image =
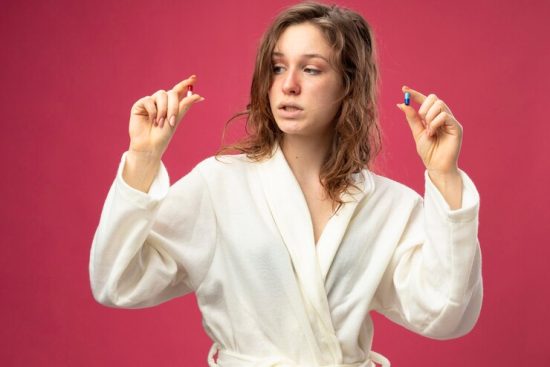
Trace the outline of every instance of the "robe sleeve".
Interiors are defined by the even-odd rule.
[[[374,309],[395,322],[414,332],[436,339],[446,339],[455,338],[466,334],[475,326],[481,309],[483,290],[481,267],[481,253],[478,238],[479,195],[475,186],[466,173],[460,170],[463,183],[462,207],[452,211],[425,171],[425,194],[424,199],[418,196],[403,231],[398,245],[394,252],[375,296]]]
[[[175,184],[170,187],[168,174],[162,162],[148,194],[130,187],[121,177],[128,152],[124,152],[115,179],[109,190],[93,240],[90,254],[89,271],[91,287],[94,298],[103,305],[120,308],[139,308],[150,307],[196,290],[208,269],[214,253],[216,240],[216,221],[207,185],[201,173],[199,165]]]

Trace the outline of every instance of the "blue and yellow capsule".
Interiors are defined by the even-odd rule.
[[[404,99],[405,106],[406,105],[410,105],[410,94],[409,92],[405,92]]]

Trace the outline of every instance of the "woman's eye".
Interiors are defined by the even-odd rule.
[[[275,74],[279,74],[282,71],[283,67],[279,66],[273,66],[273,71]]]
[[[311,68],[306,68],[303,70],[307,73],[314,75],[316,75],[320,73],[320,70],[315,69]]]

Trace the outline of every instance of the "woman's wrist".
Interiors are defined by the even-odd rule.
[[[430,176],[430,178],[438,179],[443,180],[454,180],[452,179],[460,178],[460,175],[458,167],[456,167],[446,170],[440,170],[427,168],[428,173]]]
[[[433,183],[443,196],[452,211],[453,210],[460,209],[462,205],[462,192],[463,186],[462,178],[459,172],[458,168],[448,171],[428,170],[428,175]]]
[[[126,183],[133,188],[146,193],[148,192],[152,183],[158,172],[161,163],[161,159],[159,155],[148,152],[140,152],[129,149],[126,155],[126,160],[123,172],[123,178]]]

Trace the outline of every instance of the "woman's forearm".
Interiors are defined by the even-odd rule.
[[[461,209],[462,205],[462,187],[463,183],[459,172],[458,171],[450,173],[439,173],[432,171],[428,170],[429,177],[440,192],[445,200],[448,204],[451,210]]]
[[[134,189],[147,193],[159,170],[161,159],[146,152],[137,152],[129,150],[126,157],[126,161],[122,175],[125,182]]]

